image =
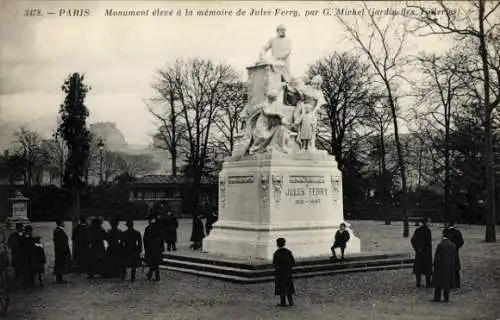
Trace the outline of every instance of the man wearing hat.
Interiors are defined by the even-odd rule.
[[[21,258],[20,259],[20,271],[22,283],[22,288],[27,289],[33,287],[34,283],[34,265],[35,245],[35,241],[32,235],[33,229],[31,225],[26,225],[24,228],[23,236],[20,241]]]
[[[144,241],[145,259],[149,267],[149,271],[147,275],[147,279],[151,280],[153,272],[155,273],[155,281],[159,281],[160,277],[159,266],[162,260],[162,255],[164,251],[164,239],[162,230],[158,220],[158,216],[150,215],[148,220],[149,224],[145,229],[143,241]]]
[[[136,269],[141,263],[142,242],[142,238],[140,232],[134,229],[134,225],[133,220],[129,219],[126,222],[127,229],[121,233],[121,237],[120,242],[122,246],[123,262],[124,263],[120,276],[123,281],[126,277],[126,272],[127,268],[131,268],[131,282],[135,281],[136,273]]]
[[[421,288],[421,280],[423,274],[425,277],[425,284],[426,288],[431,288],[431,278],[433,265],[432,264],[432,234],[427,224],[429,219],[423,217],[422,225],[417,228],[412,236],[411,241],[412,246],[415,251],[415,255],[413,271],[415,275],[416,279],[416,286]]]
[[[69,244],[69,239],[64,229],[64,222],[61,220],[56,220],[56,227],[53,233],[54,252],[55,256],[54,269],[54,273],[56,277],[56,284],[63,284],[67,282],[63,278],[64,274],[66,274],[71,260],[71,254]]]

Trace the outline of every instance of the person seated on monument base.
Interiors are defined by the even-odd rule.
[[[349,233],[346,229],[346,224],[341,222],[340,226],[335,235],[335,240],[333,246],[331,247],[332,255],[331,260],[337,260],[337,257],[335,251],[336,248],[340,248],[341,256],[341,260],[344,260],[344,254],[347,244],[347,243],[350,239],[350,237]]]

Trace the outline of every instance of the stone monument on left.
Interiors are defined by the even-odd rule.
[[[13,226],[17,223],[23,223],[25,224],[30,222],[28,218],[28,207],[29,199],[23,195],[21,191],[16,190],[13,196],[9,199],[12,204],[12,216],[8,217],[5,222],[9,226]]]

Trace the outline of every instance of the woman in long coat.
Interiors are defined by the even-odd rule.
[[[432,258],[432,234],[430,230],[427,225],[427,219],[423,219],[421,226],[415,230],[413,237],[411,238],[411,242],[412,246],[415,251],[415,257],[413,271],[416,277],[416,286],[419,287],[421,286],[421,276],[425,274],[426,284],[426,288],[429,288],[431,285],[431,278],[433,265]]]
[[[278,248],[275,252],[273,258],[273,264],[275,271],[275,295],[280,296],[280,306],[285,306],[286,304],[285,298],[288,298],[289,305],[293,305],[293,294],[295,294],[295,289],[292,275],[295,262],[292,252],[284,247],[286,242],[284,238],[277,238],[277,244]]]

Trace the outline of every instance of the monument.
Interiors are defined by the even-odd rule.
[[[10,228],[16,225],[14,224],[21,223],[25,224],[30,222],[27,215],[28,211],[28,206],[29,198],[25,197],[19,190],[16,190],[13,197],[9,198],[12,204],[12,216],[7,218],[5,222]]]
[[[203,242],[203,251],[215,255],[253,260],[271,260],[276,247],[276,238],[286,237],[287,245],[297,258],[308,258],[329,256],[335,233],[341,222],[346,223],[351,237],[346,254],[360,252],[360,241],[350,228],[350,224],[344,221],[342,195],[342,175],[338,168],[335,157],[315,148],[315,138],[317,131],[317,111],[326,104],[321,91],[321,76],[315,76],[308,85],[290,77],[289,58],[291,48],[284,26],[278,26],[278,36],[270,40],[263,49],[257,62],[248,68],[248,103],[242,111],[241,117],[244,123],[244,130],[231,157],[225,159],[222,170],[219,174],[219,219],[209,235]],[[272,57],[265,59],[264,54],[271,48]]]

